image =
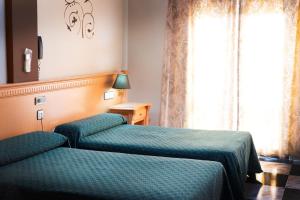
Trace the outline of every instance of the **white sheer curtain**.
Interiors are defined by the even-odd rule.
[[[297,24],[297,19],[299,4],[298,0],[277,0],[263,2],[259,1],[248,1],[243,5],[242,10],[240,28],[240,42],[239,89],[240,87],[239,101],[240,115],[239,113],[240,130],[247,130],[252,133],[257,149],[261,154],[268,155],[282,155],[287,154],[288,148],[289,118],[290,114],[291,92],[295,55]]]
[[[295,55],[297,18],[299,4],[298,0],[271,0],[267,1],[255,0],[227,0],[223,1],[195,1],[196,13],[190,23],[188,49],[188,64],[186,76],[187,82],[187,99],[186,104],[187,128],[204,129],[238,130],[251,132],[258,152],[265,155],[282,155],[287,154],[288,135],[291,95],[291,88]]]
[[[228,129],[233,130],[237,129],[237,122],[236,81],[237,62],[238,22],[237,18],[238,8],[238,1],[233,0],[229,1],[197,1],[194,15],[191,24],[189,40],[189,55],[187,71],[187,103],[188,107],[187,114],[187,127],[198,129]]]

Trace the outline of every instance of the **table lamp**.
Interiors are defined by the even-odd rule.
[[[118,74],[116,79],[113,85],[113,88],[116,89],[129,89],[131,88],[128,76],[127,74]]]

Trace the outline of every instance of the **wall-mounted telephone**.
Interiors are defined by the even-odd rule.
[[[39,60],[43,59],[43,41],[41,36],[38,36],[38,58]]]
[[[32,50],[27,48],[26,47],[24,54],[24,70],[26,73],[30,73],[31,72],[31,68],[32,54]]]

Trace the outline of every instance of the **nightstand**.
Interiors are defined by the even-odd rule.
[[[125,103],[123,104],[119,104],[114,106],[110,108],[109,112],[112,113],[120,114],[127,118],[128,122],[128,124],[135,125],[148,125],[149,123],[149,111],[150,113],[151,104],[143,103]]]

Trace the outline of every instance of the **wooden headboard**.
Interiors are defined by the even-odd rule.
[[[111,100],[104,100],[104,92],[110,90],[117,74],[118,73],[103,73],[99,74],[69,78],[60,80],[45,81],[17,84],[0,85],[0,140],[29,132],[34,131],[42,130],[41,121],[37,121],[37,111],[43,109],[45,113],[45,117],[43,121],[44,130],[48,131],[52,131],[57,125],[102,113],[107,111],[109,107],[118,103],[121,103],[124,94],[116,90],[115,98]],[[40,96],[46,96],[46,103],[39,105],[35,105],[35,98]]]

